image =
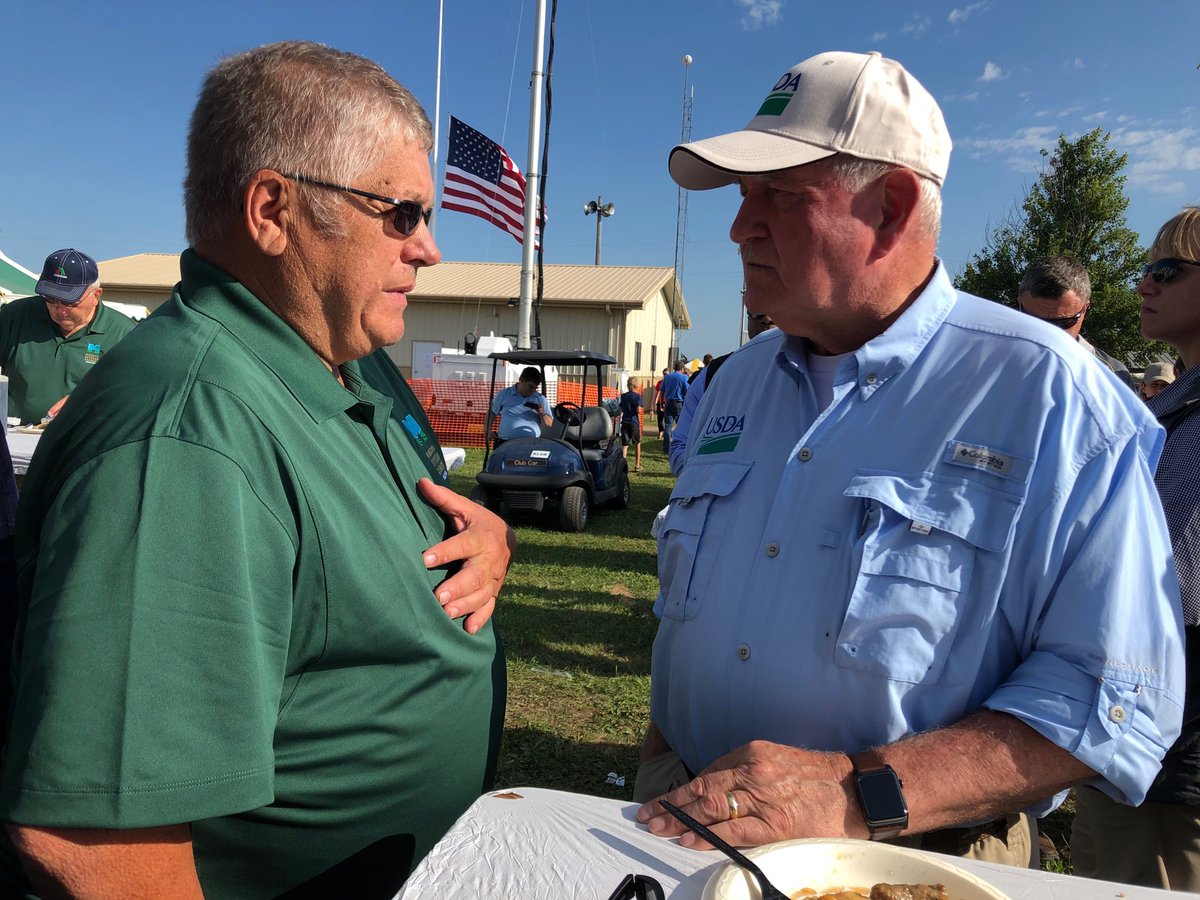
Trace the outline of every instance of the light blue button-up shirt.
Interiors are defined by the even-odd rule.
[[[728,360],[703,397],[689,436],[686,461],[658,538],[663,617],[652,655],[652,719],[694,772],[754,738],[849,753],[950,724],[984,707],[1014,715],[1100,773],[1097,785],[1119,799],[1140,802],[1180,728],[1184,684],[1179,599],[1168,535],[1152,477],[1164,434],[1136,397],[1059,330],[993,303],[955,292],[940,264],[929,286],[889,329],[844,360],[836,373],[832,405],[818,410],[800,341],[777,331],[745,346]]]
[[[550,407],[547,399],[539,392],[535,390],[529,397],[522,396],[515,384],[497,393],[492,402],[492,412],[500,416],[498,434],[500,438],[506,440],[515,438],[540,436],[542,424],[541,415],[550,415]],[[540,411],[525,405],[529,403],[538,404]]]

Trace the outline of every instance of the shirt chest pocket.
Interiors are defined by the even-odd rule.
[[[701,607],[697,568],[701,538],[710,522],[713,504],[733,493],[753,464],[737,462],[697,464],[692,462],[681,473],[671,497],[669,511],[659,531],[658,546],[658,564],[664,604],[663,617],[677,620],[694,619]],[[722,538],[709,528],[708,540],[720,542]]]
[[[929,475],[859,474],[854,477],[843,494],[860,500],[861,525],[856,546],[857,571],[851,573],[851,591],[834,652],[837,665],[881,675],[893,681],[915,683],[936,680],[940,675],[965,613],[975,565],[980,553],[1001,552],[1007,547],[1022,499],[966,480]]]

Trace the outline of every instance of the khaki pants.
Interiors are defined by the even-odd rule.
[[[1036,868],[1040,865],[1036,832],[1030,817],[1024,814],[1014,814],[1008,818],[1007,836],[983,835],[960,853],[960,857],[1023,867]],[[645,803],[688,783],[691,777],[681,759],[673,750],[650,758],[639,766],[634,784],[633,801]],[[896,838],[892,844],[922,849],[922,834]]]
[[[1116,802],[1096,789],[1083,787],[1076,790],[1076,815],[1073,823],[1070,843],[1074,873],[1081,876],[1178,891],[1200,891],[1200,807],[1147,802],[1136,808]]]

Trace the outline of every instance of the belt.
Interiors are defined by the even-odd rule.
[[[1007,843],[1009,828],[1019,820],[1017,816],[1009,817],[1005,816],[979,825],[956,828],[950,828],[924,833],[918,836],[920,849],[956,856],[962,856],[978,841],[986,836],[994,836]]]

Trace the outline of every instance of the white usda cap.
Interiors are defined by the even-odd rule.
[[[942,113],[932,95],[899,63],[876,52],[865,54],[833,51],[819,54],[799,63],[779,79],[747,126],[740,131],[676,146],[669,156],[670,175],[684,189],[705,190],[733,183],[741,175],[766,173],[811,163],[838,153],[902,166],[943,185],[952,146]]]

